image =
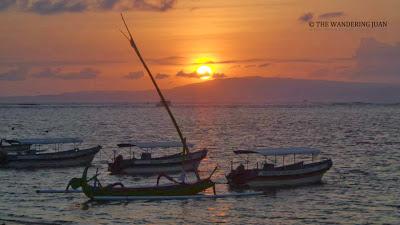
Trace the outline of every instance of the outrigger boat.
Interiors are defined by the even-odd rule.
[[[323,159],[316,161],[314,157],[320,154],[320,150],[311,148],[299,147],[293,148],[267,148],[251,150],[238,150],[233,152],[236,154],[256,154],[264,156],[265,160],[260,169],[257,162],[257,168],[247,169],[242,163],[234,170],[232,162],[231,166],[231,171],[227,176],[228,184],[232,187],[265,188],[271,188],[303,185],[317,183],[321,182],[324,173],[332,167],[332,159]],[[296,156],[300,155],[312,155],[312,162],[308,163],[301,161],[296,162]],[[293,155],[293,161],[289,164],[285,164],[285,156],[289,155]],[[281,165],[277,165],[277,156],[282,156]],[[268,157],[272,157],[274,163],[267,163]]]
[[[160,101],[165,108],[177,132],[180,139],[182,149],[182,153],[168,156],[152,160],[151,155],[147,154],[142,155],[144,159],[136,160],[132,160],[132,159],[124,161],[122,157],[118,159],[116,158],[112,164],[110,164],[109,170],[113,173],[130,173],[135,174],[143,172],[148,172],[152,173],[157,172],[162,173],[179,170],[183,172],[187,169],[191,170],[196,169],[196,171],[201,159],[205,157],[207,152],[206,150],[190,153],[188,144],[170,109],[168,102],[161,91],[155,79],[143,58],[138,48],[126,23],[122,14],[120,14],[128,35],[121,31],[121,32],[129,42],[132,48],[138,57],[150,78],[160,98]],[[133,146],[129,143],[126,145],[121,146]],[[179,165],[180,163],[180,168],[178,169]]]
[[[125,160],[121,154],[114,158],[113,162],[108,164],[108,170],[113,174],[142,175],[151,175],[163,173],[167,173],[169,174],[182,172],[182,170],[187,171],[197,171],[199,165],[202,159],[206,157],[207,153],[207,149],[189,153],[185,155],[181,153],[166,156],[156,157],[152,157],[151,150],[178,147],[183,147],[181,142],[172,141],[168,142],[164,141],[165,142],[131,142],[118,144],[118,148],[129,148],[130,158],[126,159]],[[131,147],[137,147],[143,151],[140,156],[141,157],[136,159]],[[192,147],[195,145],[187,143],[187,147]]]
[[[209,177],[205,179],[201,179],[196,170],[197,181],[193,183],[185,183],[184,175],[180,182],[175,180],[162,172],[158,177],[156,186],[138,187],[126,187],[121,183],[114,183],[103,187],[97,178],[98,174],[87,180],[87,172],[88,168],[85,168],[81,178],[75,178],[71,179],[67,187],[67,191],[70,186],[74,189],[81,187],[86,196],[91,199],[95,199],[99,197],[128,196],[175,196],[194,195],[211,187],[215,187],[215,183],[211,181],[211,176],[217,169],[216,167]],[[186,139],[183,135],[165,99],[154,78],[142,57],[134,41],[122,14],[120,14],[128,34],[127,35],[121,31],[128,40],[145,68],[164,106],[172,121],[179,136],[182,146],[181,169],[184,173],[184,168],[183,164],[184,158],[188,156],[189,150],[187,142],[186,144]],[[161,177],[165,177],[174,183],[173,184],[167,185],[160,185],[159,181]],[[88,184],[93,179],[93,185]]]
[[[10,147],[0,150],[0,168],[13,168],[17,169],[38,168],[56,168],[65,167],[86,166],[90,165],[94,157],[100,150],[101,146],[84,149],[78,149],[77,144],[84,142],[80,139],[76,138],[40,138],[38,139],[18,139],[6,140],[5,142],[11,143]],[[60,150],[62,144],[73,144],[73,148],[69,150]],[[49,152],[45,149],[41,149],[41,145],[54,145],[53,151]]]
[[[81,178],[72,178],[68,184],[65,192],[69,191],[70,187],[75,190],[81,187],[83,192],[88,198],[95,200],[106,200],[111,197],[130,197],[137,196],[135,197],[146,196],[187,196],[194,195],[207,189],[212,187],[215,194],[215,183],[211,179],[211,177],[217,168],[205,179],[198,178],[196,182],[190,183],[183,181],[178,181],[169,176],[164,174],[160,174],[157,179],[157,182],[155,186],[126,187],[121,183],[119,182],[103,186],[98,179],[98,172],[92,178],[88,179],[87,176],[88,167],[86,167]],[[173,183],[167,184],[160,184],[160,180],[163,176]],[[93,184],[89,183],[93,180]]]

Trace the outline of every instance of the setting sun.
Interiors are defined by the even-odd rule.
[[[212,70],[209,66],[203,65],[199,67],[196,72],[200,75],[200,79],[205,80],[210,79],[212,74]]]

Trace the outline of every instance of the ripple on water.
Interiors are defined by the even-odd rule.
[[[74,168],[50,170],[0,170],[2,184],[0,191],[0,223],[55,224],[157,224],[194,223],[201,224],[216,223],[239,224],[343,224],[382,223],[395,224],[399,222],[400,190],[400,150],[400,106],[329,106],[307,107],[286,106],[254,107],[172,107],[189,141],[200,147],[210,147],[207,159],[202,163],[200,170],[207,174],[218,164],[221,168],[213,177],[220,183],[226,182],[225,175],[229,170],[231,162],[235,157],[232,150],[258,146],[308,146],[321,148],[325,156],[333,158],[334,166],[324,177],[324,184],[275,191],[259,197],[206,200],[187,200],[183,201],[88,203],[82,194],[64,195],[55,194],[39,195],[33,191],[40,188],[64,188],[69,178],[80,176],[83,168]],[[176,134],[162,108],[104,104],[100,105],[74,105],[15,107],[0,107],[0,134],[4,137],[77,136],[85,139],[85,146],[103,144],[103,152],[95,157],[94,164],[102,173],[100,177],[104,183],[120,181],[129,185],[155,183],[155,178],[142,179],[123,176],[108,176],[105,161],[111,158],[116,144],[123,140],[155,140],[176,139]],[[230,190],[223,184],[219,184],[216,189],[221,193]]]

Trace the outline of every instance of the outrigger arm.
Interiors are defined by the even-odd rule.
[[[160,98],[162,103],[166,109],[177,131],[183,146],[183,153],[184,155],[189,153],[189,151],[188,147],[186,143],[186,139],[183,135],[177,123],[175,118],[172,113],[163,95],[154,78],[152,74],[140,53],[139,49],[136,44],[126,23],[122,13],[121,12],[121,17],[128,33],[128,35],[121,31],[122,34],[127,38],[138,57],[143,65],[148,74],[151,79],[152,82],[155,87]]]

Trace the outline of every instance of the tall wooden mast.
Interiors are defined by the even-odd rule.
[[[162,103],[166,109],[172,121],[181,140],[183,147],[183,154],[185,154],[189,153],[189,150],[186,143],[186,139],[183,135],[177,123],[175,118],[172,113],[165,99],[152,74],[144,60],[137,46],[134,41],[130,31],[128,27],[122,14],[121,12],[121,17],[125,26],[129,36],[128,36],[124,33],[121,31],[122,34],[129,40],[130,44],[139,58],[151,80],[157,91]]]

